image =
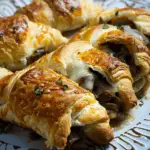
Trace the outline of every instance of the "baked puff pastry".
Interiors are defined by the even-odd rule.
[[[52,27],[57,29],[61,31],[67,31],[76,29],[88,24],[89,21],[95,20],[96,16],[100,16],[99,15],[102,10],[102,8],[101,6],[96,4],[91,0],[37,0],[35,1],[21,9],[16,12],[18,14],[24,14],[28,16],[30,20],[35,21],[33,22],[38,22],[49,25]]]
[[[135,85],[135,90],[138,94],[139,91],[141,94],[139,95],[144,95],[148,89],[144,87],[149,87],[149,82],[147,82],[147,79],[150,72],[150,52],[149,50],[142,41],[137,38],[126,33],[114,26],[106,24],[96,26],[87,28],[82,31],[74,36],[71,40],[71,41],[78,40],[82,40],[90,42],[93,46],[110,54],[118,58],[129,65],[130,69],[131,72],[135,82],[134,87]]]
[[[2,73],[0,80],[0,118],[6,121],[12,122],[20,126],[32,129],[46,139],[46,143],[48,147],[54,146],[61,149],[65,148],[67,142],[67,138],[71,131],[70,132],[72,126],[83,126],[86,136],[98,144],[105,144],[109,142],[113,138],[113,134],[112,130],[109,125],[109,119],[105,108],[100,105],[96,100],[94,96],[88,91],[80,87],[76,83],[57,73],[47,68],[29,67],[23,70],[13,73],[9,72],[1,67],[0,70]]]
[[[149,44],[150,28],[150,13],[147,11],[142,9],[136,8],[117,8],[113,9],[107,10],[101,13],[97,20],[97,23],[108,23],[113,25],[122,26],[123,29],[130,34],[131,34],[139,38],[145,42],[145,44]]]
[[[137,99],[134,93],[132,86],[132,78],[128,66],[122,62],[118,59],[104,52],[94,48],[91,44],[83,41],[75,41],[60,47],[53,52],[42,57],[36,62],[32,65],[42,66],[40,67],[45,66],[50,68],[64,75],[78,83],[81,86],[93,92],[96,97],[104,107],[108,108],[108,112],[110,112],[110,118],[113,119],[119,117],[121,113],[128,110],[136,105]]]
[[[10,17],[4,18],[0,18],[0,65],[5,67],[13,71],[21,69],[25,67],[31,60],[36,59],[43,54],[47,52],[49,52],[53,49],[54,49],[60,45],[66,43],[68,40],[64,37],[61,35],[60,31],[57,30],[50,27],[49,26],[38,23],[34,23],[29,20],[27,16],[23,15],[15,15]]]

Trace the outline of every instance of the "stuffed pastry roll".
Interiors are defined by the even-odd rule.
[[[134,91],[132,87],[132,78],[128,66],[122,62],[118,59],[102,51],[98,50],[91,45],[86,42],[82,41],[75,41],[77,42],[72,42],[63,46],[59,47],[58,49],[53,52],[42,57],[36,62],[32,65],[45,66],[53,69],[57,72],[59,72],[64,75],[78,83],[83,87],[93,92],[96,97],[100,102],[104,106],[110,110],[110,117],[113,118],[120,116],[120,113],[130,109],[136,105],[137,101]]]
[[[28,16],[30,20],[35,21],[33,22],[38,22],[49,25],[52,27],[57,29],[61,31],[67,31],[79,28],[87,24],[88,24],[89,20],[93,20],[101,13],[102,9],[102,7],[101,6],[96,4],[91,0],[35,0],[35,1],[21,9],[16,12],[18,14],[24,14]]]
[[[10,17],[4,18],[0,18],[0,66],[2,66],[14,71],[14,70],[18,70],[24,68],[29,63],[43,54],[47,52],[50,52],[50,50],[54,49],[60,45],[67,42],[68,40],[64,37],[61,35],[60,31],[59,31],[48,26],[43,24],[38,23],[34,23],[30,21],[29,20],[26,16],[22,15],[15,15]]]
[[[114,25],[115,25],[120,28],[121,26],[123,30],[129,34],[133,35],[142,40],[143,40],[146,45],[149,44],[150,28],[150,12],[147,11],[142,9],[136,8],[117,8],[113,9],[107,10],[103,12],[102,12],[98,18],[97,19],[97,24],[100,23],[108,23]]]
[[[134,84],[137,95],[145,95],[147,88],[145,87],[149,87],[148,77],[150,72],[150,52],[149,50],[142,41],[137,38],[126,33],[114,26],[106,24],[96,26],[87,28],[82,31],[74,36],[71,40],[71,41],[78,40],[82,40],[90,42],[93,46],[110,54],[118,58],[129,65],[130,69],[131,72],[134,79]]]
[[[1,75],[0,80],[0,118],[6,121],[12,122],[19,125],[19,126],[32,129],[46,139],[46,143],[48,147],[54,146],[61,149],[65,148],[70,131],[72,126],[80,126],[84,129],[86,136],[98,144],[105,144],[109,142],[113,138],[113,134],[112,130],[109,125],[109,119],[106,110],[96,101],[94,96],[88,91],[80,87],[76,83],[57,73],[47,68],[32,67],[28,67],[28,68],[18,72],[12,73],[4,69],[5,68],[0,68]]]

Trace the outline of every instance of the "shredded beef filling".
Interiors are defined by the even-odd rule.
[[[104,76],[97,72],[90,69],[90,73],[93,74],[94,78],[94,82],[93,87],[91,91],[95,96],[97,100],[98,100],[100,104],[106,108],[111,119],[114,119],[120,117],[123,112],[121,111],[123,110],[121,106],[122,106],[121,100],[120,100],[118,95],[116,91],[114,91],[114,88],[109,84]],[[85,78],[81,78],[79,82],[79,85],[87,89],[87,85],[84,83],[88,80],[90,80],[90,77],[83,77]],[[93,78],[92,79],[93,81]]]
[[[66,147],[65,150],[95,150],[98,145],[97,145],[87,138],[84,134],[84,132],[83,127],[74,127],[71,129],[71,133],[69,137],[68,138],[68,142]]]
[[[125,46],[121,44],[108,43],[104,44],[107,45],[107,53],[108,53],[114,56],[115,57],[119,58],[120,60],[128,65],[129,65],[130,70],[133,78],[135,82],[133,88],[134,86],[135,93],[136,91],[136,96],[139,97],[140,97],[144,96],[144,92],[143,94],[139,94],[139,92],[143,87],[145,83],[144,83],[143,79],[139,79],[137,78],[141,70],[140,71],[140,67],[135,65],[134,59],[132,55],[131,55],[126,47],[127,46]],[[105,48],[104,51],[106,52]]]
[[[113,52],[112,56],[113,54],[113,56],[118,58],[123,62],[129,65],[131,73],[134,79],[135,78],[137,78],[135,77],[139,74],[140,70],[139,67],[136,66],[134,60],[132,56],[129,52],[127,48],[123,45],[121,44],[107,43],[109,47]]]
[[[95,79],[94,86],[92,93],[93,92],[96,98],[100,103],[101,105],[105,107],[109,115],[110,119],[114,119],[120,117],[123,112],[122,113],[123,108],[122,110],[122,104],[120,98],[119,99],[118,94],[115,90],[114,92],[114,89],[108,82],[104,76],[98,73],[93,71],[95,75]]]
[[[37,49],[34,53],[33,55],[28,58],[27,57],[27,61],[28,65],[34,62],[40,58],[42,56],[46,54],[46,51],[43,49]]]

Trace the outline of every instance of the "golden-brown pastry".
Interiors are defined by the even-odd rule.
[[[150,72],[150,52],[148,48],[144,45],[142,41],[137,38],[133,36],[129,35],[121,30],[120,30],[115,26],[110,25],[106,24],[96,26],[87,28],[74,36],[71,40],[71,41],[78,40],[82,40],[90,42],[93,46],[100,49],[101,50],[105,51],[114,56],[117,57],[129,65],[131,73],[132,73],[134,80],[134,81],[139,82],[144,79],[145,84],[147,84],[146,80],[143,78],[147,78],[147,77]],[[137,92],[143,89],[141,88],[135,86],[137,90],[135,91]],[[140,84],[137,84],[137,86],[141,86],[141,82]],[[143,86],[145,92],[143,94],[147,91]]]
[[[43,66],[48,67],[64,75],[78,83],[83,87],[93,92],[98,100],[111,112],[111,118],[115,118],[119,115],[121,111],[128,110],[136,105],[137,101],[134,91],[132,87],[132,78],[128,66],[120,61],[120,60],[102,51],[96,49],[90,44],[86,42],[82,41],[77,41],[62,46],[57,49],[53,52],[42,57],[36,62],[32,65]]]
[[[0,79],[0,118],[6,121],[9,121],[19,125],[19,126],[28,128],[32,129],[46,139],[46,143],[48,147],[54,146],[61,149],[65,148],[67,142],[67,138],[71,132],[70,129],[73,126],[81,126],[85,129],[85,134],[92,140],[98,144],[105,144],[109,142],[113,138],[113,134],[112,130],[109,125],[109,119],[106,110],[96,101],[94,96],[88,91],[80,87],[76,83],[57,73],[47,68],[29,67],[21,71],[14,73],[9,73],[6,69],[0,68],[1,73],[5,72]]]
[[[60,31],[57,30],[50,27],[49,26],[38,23],[34,23],[30,21],[29,20],[25,15],[15,15],[10,17],[4,18],[0,18],[0,65],[10,69],[11,70],[18,70],[24,68],[30,61],[32,56],[32,60],[38,58],[38,56],[44,53],[49,52],[53,49],[54,49],[60,45],[67,42],[68,40],[64,37],[61,35]],[[37,58],[34,57],[37,56]]]
[[[79,28],[87,24],[88,24],[89,20],[95,20],[96,16],[100,16],[99,15],[102,10],[102,8],[101,6],[96,4],[91,0],[44,0],[37,0],[35,1],[21,9],[16,12],[18,14],[24,14],[28,16],[30,20],[34,21],[35,22],[39,22],[41,23],[50,25],[52,27],[57,29],[61,31],[67,31]]]
[[[100,23],[107,23],[107,22],[114,25],[130,25],[135,28],[136,28],[141,32],[144,34],[149,36],[150,34],[150,13],[147,11],[142,9],[136,8],[114,8],[116,9],[107,10],[101,13],[99,17],[98,16],[99,22]]]
[[[149,37],[150,35],[150,13],[147,11],[142,9],[136,8],[113,8],[115,9],[111,9],[103,11],[95,20],[97,22],[95,22],[91,25],[95,24],[99,24],[108,23],[114,25],[115,25],[119,28],[120,28],[129,34],[134,36],[138,38],[144,42],[144,43],[150,47],[150,41]]]

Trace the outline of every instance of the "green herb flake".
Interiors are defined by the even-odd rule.
[[[76,9],[74,7],[71,7],[70,11],[72,12]]]
[[[37,96],[41,96],[44,92],[44,90],[39,88],[40,87],[35,87],[34,92],[35,95]]]
[[[106,22],[103,26],[103,29],[108,29],[109,27],[109,26]]]
[[[58,79],[56,83],[61,86],[63,85],[62,79],[60,79],[62,78]]]
[[[51,47],[50,47],[48,52],[51,52],[55,50]]]
[[[119,14],[118,10],[115,14],[115,16],[118,16]]]
[[[117,29],[122,30],[123,30],[123,26],[121,25],[117,25]]]
[[[69,88],[68,85],[63,85],[63,89],[66,90]]]

